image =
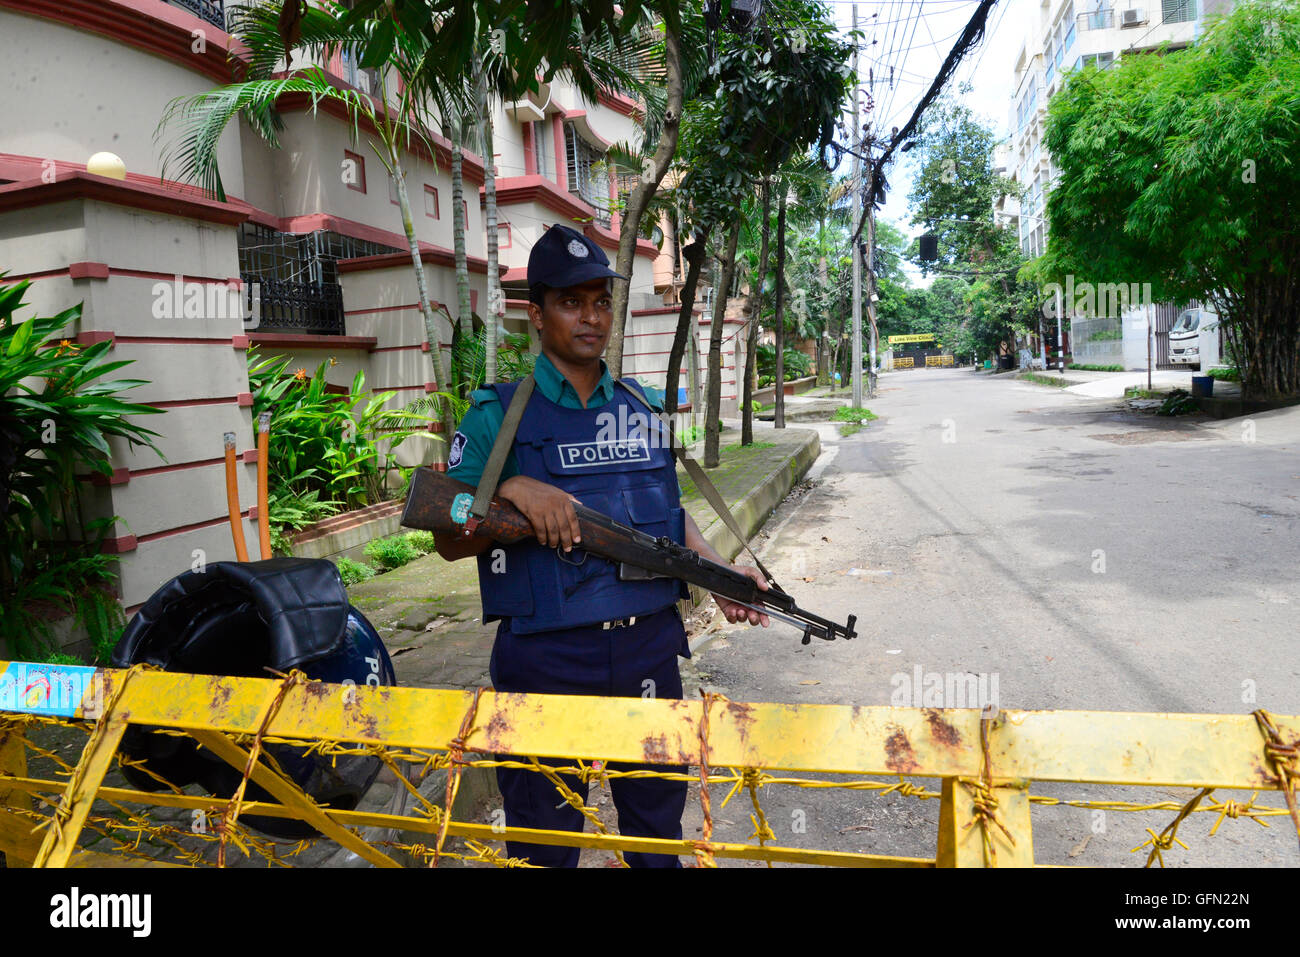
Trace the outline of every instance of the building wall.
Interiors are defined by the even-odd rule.
[[[121,598],[128,607],[144,601],[161,583],[194,563],[235,558],[225,514],[223,433],[235,432],[241,460],[254,446],[239,315],[184,318],[159,314],[177,274],[193,285],[226,289],[227,278],[238,273],[234,226],[78,197],[22,209],[6,209],[0,197],[0,261],[12,267],[6,283],[39,273],[29,292],[28,301],[43,315],[82,301],[82,318],[67,329],[67,337],[84,344],[112,337],[112,358],[133,362],[120,375],[149,381],[126,394],[130,401],[159,405],[164,411],[143,423],[161,434],[156,441],[163,456],[110,439],[114,475],[111,485],[82,484],[81,493],[90,517],[120,516],[108,548],[121,556]],[[239,493],[245,512],[255,501],[255,468],[251,460],[239,463]],[[73,279],[72,264],[95,264],[94,277]],[[256,525],[245,520],[245,536],[256,548]]]
[[[161,154],[154,140],[154,130],[172,98],[204,93],[216,84],[207,75],[146,50],[33,13],[25,14],[0,6],[0,27],[7,78],[5,96],[0,99],[0,152],[83,165],[92,154],[105,150],[121,156],[129,172],[156,177],[161,173]],[[218,155],[225,188],[232,196],[244,193],[238,126],[231,125],[219,141]],[[196,17],[159,3],[150,3],[158,15],[179,23],[176,43],[188,38],[183,28],[204,26]]]

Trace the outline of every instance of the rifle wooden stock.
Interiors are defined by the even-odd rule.
[[[854,637],[856,616],[849,616],[846,625],[840,625],[800,609],[791,597],[772,581],[765,591],[750,577],[702,557],[694,551],[666,537],[655,538],[575,502],[582,550],[617,563],[621,580],[680,579],[802,628],[806,645],[812,635],[827,640]],[[427,468],[418,468],[412,475],[401,526],[464,537],[467,533],[466,523],[476,488]],[[507,545],[535,537],[530,521],[510,503],[494,497],[487,514],[471,534]]]

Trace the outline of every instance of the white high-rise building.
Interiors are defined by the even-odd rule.
[[[1027,18],[1027,34],[1015,60],[1015,90],[1010,109],[1010,139],[998,157],[1008,176],[1025,189],[1024,201],[1005,195],[995,203],[995,213],[1017,231],[1022,252],[1030,258],[1044,254],[1049,228],[1045,201],[1060,173],[1042,143],[1049,100],[1062,88],[1071,72],[1094,63],[1104,69],[1123,57],[1184,48],[1196,42],[1209,18],[1229,13],[1234,0],[1040,0]],[[1053,349],[1084,363],[1145,367],[1149,348],[1158,368],[1169,367],[1168,331],[1178,312],[1176,304],[1159,304],[1150,315],[1131,309],[1122,323],[1119,317],[1092,319],[1066,318],[1059,343],[1053,329],[1045,329]],[[1040,348],[1035,339],[1030,345],[1036,354]],[[1064,314],[1072,316],[1068,303]]]
[[[1201,33],[1206,17],[1228,12],[1233,0],[1042,0],[1037,5],[1037,17],[1027,24],[1027,34],[1015,61],[1015,93],[1010,109],[1011,140],[1006,153],[1007,174],[1028,190],[1024,204],[1006,196],[997,207],[1018,229],[1022,251],[1029,257],[1040,255],[1046,247],[1045,199],[1058,173],[1042,144],[1047,105],[1071,71],[1093,63],[1105,67],[1127,54],[1156,52],[1167,43],[1172,50],[1189,46]]]

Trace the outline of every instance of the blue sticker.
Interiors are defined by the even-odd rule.
[[[459,493],[454,497],[450,510],[450,514],[453,522],[457,524],[464,525],[468,520],[470,509],[473,503],[473,496],[468,493]]]
[[[4,670],[0,672],[0,712],[6,711],[72,717],[87,703],[93,711],[97,705],[87,697],[91,691],[102,695],[102,681],[96,680],[97,668],[86,666],[40,664],[20,662],[9,662]]]

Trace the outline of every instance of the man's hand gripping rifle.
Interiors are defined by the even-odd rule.
[[[575,502],[583,550],[618,564],[620,580],[680,579],[802,629],[804,645],[814,636],[826,640],[855,638],[856,616],[848,616],[847,625],[840,625],[803,610],[773,581],[764,592],[753,579],[705,558],[664,536],[656,539]],[[510,503],[494,498],[487,515],[480,523],[467,524],[475,488],[426,467],[413,472],[401,526],[457,535],[479,535],[506,545],[535,537],[529,520]]]

